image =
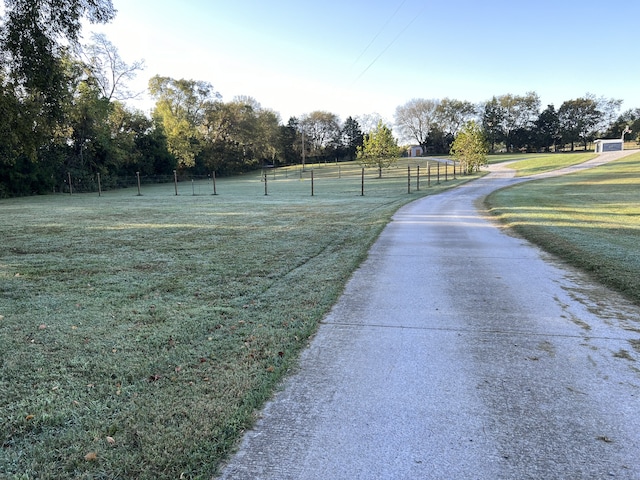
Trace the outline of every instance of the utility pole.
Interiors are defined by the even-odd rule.
[[[305,157],[306,153],[305,146],[305,138],[304,125],[303,123],[302,130],[302,171],[306,170],[305,169]]]

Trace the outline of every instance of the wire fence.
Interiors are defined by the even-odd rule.
[[[69,172],[59,186],[59,193],[71,194],[94,193],[101,196],[107,192],[122,189],[133,190],[133,194],[140,196],[151,192],[155,195],[190,195],[259,194],[268,195],[285,191],[289,193],[314,196],[319,194],[328,193],[336,194],[341,192],[363,195],[385,191],[397,193],[404,191],[410,193],[456,179],[465,175],[461,170],[460,165],[450,160],[436,160],[431,159],[420,162],[404,162],[388,168],[365,168],[355,163],[315,164],[273,168],[265,168],[258,172],[230,178],[218,178],[215,172],[205,175],[180,174],[176,171],[171,175],[143,175],[139,173],[127,176],[96,175],[92,176],[74,176]]]

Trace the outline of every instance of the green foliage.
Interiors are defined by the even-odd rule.
[[[396,163],[403,150],[398,144],[391,130],[380,120],[374,131],[364,137],[363,145],[358,150],[358,159],[361,164],[366,167],[377,167],[380,177],[382,174],[382,169],[387,168]]]
[[[560,123],[557,111],[553,105],[549,105],[539,116],[535,123],[535,145],[538,149],[542,149],[546,151],[550,151],[550,147],[556,147],[560,142],[562,137],[561,136]]]
[[[203,124],[205,110],[220,97],[219,93],[213,91],[213,86],[209,82],[182,79],[178,80],[157,75],[149,80],[149,92],[157,101],[154,115],[162,124],[166,135],[169,150],[178,160],[181,167],[194,167],[196,157],[202,149],[201,134],[200,128]]]
[[[323,111],[314,111],[307,115],[303,116],[300,122],[300,126],[304,132],[305,138],[305,153],[312,157],[322,158],[326,159],[334,156],[337,149],[341,144],[341,129],[338,117],[334,113]]]
[[[7,55],[13,78],[30,92],[43,96],[48,107],[59,106],[60,96],[64,94],[64,78],[61,60],[64,49],[61,45],[61,38],[72,44],[77,41],[82,23],[85,18],[94,23],[108,23],[115,15],[111,0],[95,0],[90,2],[79,0],[45,0],[39,1],[5,0],[5,10],[1,41],[2,49]]]
[[[483,126],[487,133],[487,138],[490,143],[492,153],[497,142],[504,142],[508,153],[530,142],[523,133],[528,132],[533,125],[538,116],[540,104],[539,96],[534,92],[529,92],[524,95],[507,94],[495,97],[484,105]]]
[[[362,146],[364,141],[364,136],[360,128],[358,121],[351,117],[348,117],[345,122],[342,128],[342,133],[345,151],[346,155],[349,160],[354,160],[357,155],[358,148]]]
[[[460,163],[463,170],[468,173],[478,171],[481,166],[487,163],[486,159],[489,149],[484,133],[480,126],[474,120],[466,123],[454,141],[450,152],[454,159]]]
[[[584,97],[568,101],[565,101],[559,109],[558,114],[563,141],[566,143],[571,143],[571,149],[573,152],[575,142],[582,142],[586,147],[586,143],[594,138],[597,126],[602,114],[598,109],[595,100]]]

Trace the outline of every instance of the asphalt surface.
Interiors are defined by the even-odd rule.
[[[482,179],[439,195],[427,197],[402,208],[388,225],[301,357],[300,367],[264,409],[254,429],[246,433],[239,450],[222,472],[221,479],[640,479],[640,309],[524,241],[508,234],[476,210],[477,201],[493,190],[519,181],[503,168]],[[595,162],[603,163],[619,155],[603,153]]]

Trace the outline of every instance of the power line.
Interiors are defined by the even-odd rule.
[[[406,0],[403,0],[393,13],[387,20],[386,22],[379,30],[353,63],[351,68],[353,68],[362,57],[368,50],[378,37],[384,31],[391,21],[406,2]]]
[[[365,68],[355,80],[354,83],[358,81],[377,61],[402,35],[418,18],[426,10],[426,5],[420,12],[416,14],[410,22],[396,35],[386,47],[382,50],[378,56],[374,58],[372,62]]]

